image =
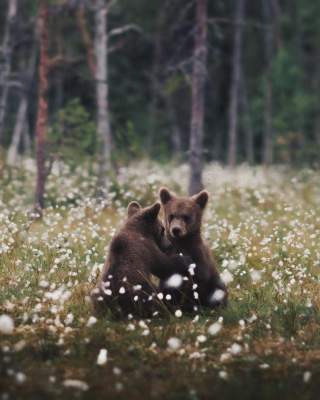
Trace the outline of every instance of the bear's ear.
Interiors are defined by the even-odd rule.
[[[193,196],[192,197],[193,200],[199,205],[201,209],[204,209],[208,201],[209,195],[210,194],[206,191],[204,190]]]
[[[127,208],[127,213],[128,217],[130,217],[132,216],[140,210],[141,210],[141,208],[140,204],[136,201],[131,201],[133,202],[130,202]]]
[[[159,196],[162,204],[164,205],[168,202],[174,197],[169,191],[167,188],[164,187],[160,189]]]
[[[161,206],[159,202],[157,202],[151,206],[144,209],[143,212],[143,217],[146,219],[151,220],[155,220],[158,216]]]

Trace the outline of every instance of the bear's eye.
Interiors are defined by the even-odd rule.
[[[162,226],[161,225],[160,232],[161,237],[163,237],[165,233],[165,228]]]
[[[185,223],[189,223],[191,219],[189,215],[183,215],[182,217]]]
[[[169,217],[169,222],[170,222],[174,219],[174,215],[172,214],[170,214]]]

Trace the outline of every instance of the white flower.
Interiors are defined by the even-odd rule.
[[[90,327],[94,325],[95,323],[96,325],[97,319],[97,318],[93,316],[90,316],[87,322],[87,327]]]
[[[213,336],[217,335],[220,331],[222,328],[222,323],[218,322],[216,322],[212,324],[208,327],[208,333]]]
[[[181,285],[183,281],[183,279],[181,275],[179,274],[173,274],[170,278],[169,277],[165,283],[166,287],[173,288],[179,288]]]
[[[216,289],[211,296],[209,300],[212,304],[221,302],[224,298],[226,295],[225,291],[224,291],[220,289]]]
[[[85,382],[80,380],[72,379],[68,379],[64,381],[63,384],[65,387],[78,389],[83,391],[87,391],[89,388],[88,384]]]
[[[119,294],[124,294],[126,292],[124,287],[121,287],[119,290]]]
[[[194,271],[196,267],[196,264],[193,263],[189,265],[188,271],[191,276],[194,276],[195,275],[195,271]]]
[[[204,335],[201,335],[197,336],[197,341],[200,343],[204,343],[207,339],[208,338]]]
[[[101,349],[98,355],[97,360],[97,365],[102,366],[106,364],[107,362],[108,354],[107,349]]]
[[[135,329],[135,325],[131,323],[128,324],[126,329],[129,331],[134,331]]]
[[[310,380],[312,376],[312,373],[309,371],[305,371],[303,375],[303,381],[304,383],[308,383]]]
[[[15,377],[17,383],[20,384],[24,383],[25,382],[27,378],[26,375],[22,372],[18,372]]]
[[[231,357],[230,353],[222,353],[220,357],[220,360],[221,362],[225,362],[231,359]]]
[[[142,320],[139,321],[139,326],[143,329],[148,329],[148,327],[146,323]]]
[[[167,343],[169,348],[172,350],[176,350],[180,348],[182,343],[180,339],[176,337],[173,337],[169,338]]]
[[[179,309],[175,311],[175,316],[178,318],[182,317],[182,311]]]
[[[260,281],[262,277],[262,272],[257,270],[254,270],[254,269],[250,271],[250,274],[252,281],[254,284]]]
[[[221,274],[221,276],[220,276],[223,282],[227,285],[233,281],[234,279],[234,278],[230,271],[229,271],[225,269]]]
[[[240,321],[239,319],[239,324],[241,328],[244,328],[245,326],[245,322],[242,318]]]
[[[72,313],[68,313],[66,317],[64,323],[66,324],[64,325],[68,325],[72,324],[72,323],[74,319],[74,317]]]
[[[230,348],[230,353],[234,355],[240,354],[242,350],[242,346],[237,343],[234,343]]]
[[[12,334],[14,330],[14,323],[13,319],[9,316],[5,314],[4,314],[0,316],[0,333],[8,335]]]
[[[41,280],[39,283],[39,287],[44,288],[48,288],[49,286],[49,282],[45,280]]]
[[[120,368],[116,367],[113,368],[113,373],[118,376],[121,375],[122,371]]]
[[[247,319],[248,322],[251,323],[255,322],[258,318],[257,318],[256,314],[253,313],[252,316]]]
[[[219,378],[226,380],[228,379],[228,373],[225,371],[219,371]]]

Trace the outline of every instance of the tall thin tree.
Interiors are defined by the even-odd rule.
[[[35,208],[40,212],[44,206],[44,193],[47,174],[45,163],[46,158],[45,153],[48,119],[48,105],[47,98],[48,84],[49,62],[48,52],[49,44],[48,15],[48,6],[47,1],[41,0],[40,3],[38,17],[38,23],[40,51],[39,70],[38,95],[38,110],[36,124],[36,152],[37,174],[35,198]]]
[[[203,147],[204,125],[205,93],[205,85],[207,70],[207,0],[197,0],[196,5],[196,24],[195,39],[193,59],[192,84],[192,106],[191,127],[189,151],[190,176],[189,189],[189,194],[194,194],[203,188],[202,178],[203,166]]]
[[[245,0],[236,0],[235,16],[234,41],[232,64],[232,74],[230,90],[229,107],[229,126],[228,137],[229,141],[228,146],[228,165],[232,167],[236,166],[237,150],[237,141],[238,119],[239,92],[240,84],[241,62],[242,43],[243,25],[245,6]]]
[[[241,74],[240,84],[241,88],[240,103],[240,108],[242,116],[242,120],[243,128],[245,135],[245,153],[246,159],[249,165],[252,165],[254,162],[254,134],[252,124],[250,109],[248,102],[247,83],[244,74],[243,68],[241,68]]]
[[[270,165],[273,161],[273,128],[272,119],[273,115],[272,104],[273,91],[271,71],[274,50],[273,49],[274,34],[273,33],[273,23],[272,10],[270,0],[263,0],[263,13],[265,21],[268,26],[264,33],[265,55],[266,74],[265,85],[265,94],[264,117],[264,127],[263,150],[263,161],[265,165]]]
[[[96,65],[95,69],[96,91],[97,115],[97,130],[99,145],[99,163],[98,182],[99,188],[105,188],[108,174],[110,174],[112,165],[111,164],[111,129],[110,124],[109,99],[108,72],[108,45],[107,22],[107,18],[111,1],[105,2],[105,0],[96,0],[95,7],[95,36],[94,40]]]
[[[1,50],[2,56],[2,63],[0,63],[0,87],[1,91],[0,102],[0,144],[3,142],[5,118],[6,114],[8,97],[9,93],[9,84],[11,69],[12,60],[13,42],[13,28],[17,13],[17,7],[18,3],[17,0],[8,0],[8,9],[6,22]]]
[[[7,163],[10,165],[15,165],[17,160],[19,146],[24,136],[29,134],[27,133],[28,125],[27,117],[30,100],[30,96],[31,86],[34,78],[37,60],[37,53],[38,53],[36,44],[34,42],[31,52],[27,67],[26,75],[24,78],[24,85],[21,90],[20,97],[20,102],[18,108],[17,114],[10,145],[8,150],[7,159]]]

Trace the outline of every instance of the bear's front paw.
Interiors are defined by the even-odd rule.
[[[178,255],[174,255],[176,256],[172,256],[174,261],[176,265],[176,271],[174,272],[184,275],[188,275],[189,271],[189,267],[193,264],[193,261],[191,257],[190,256]]]

